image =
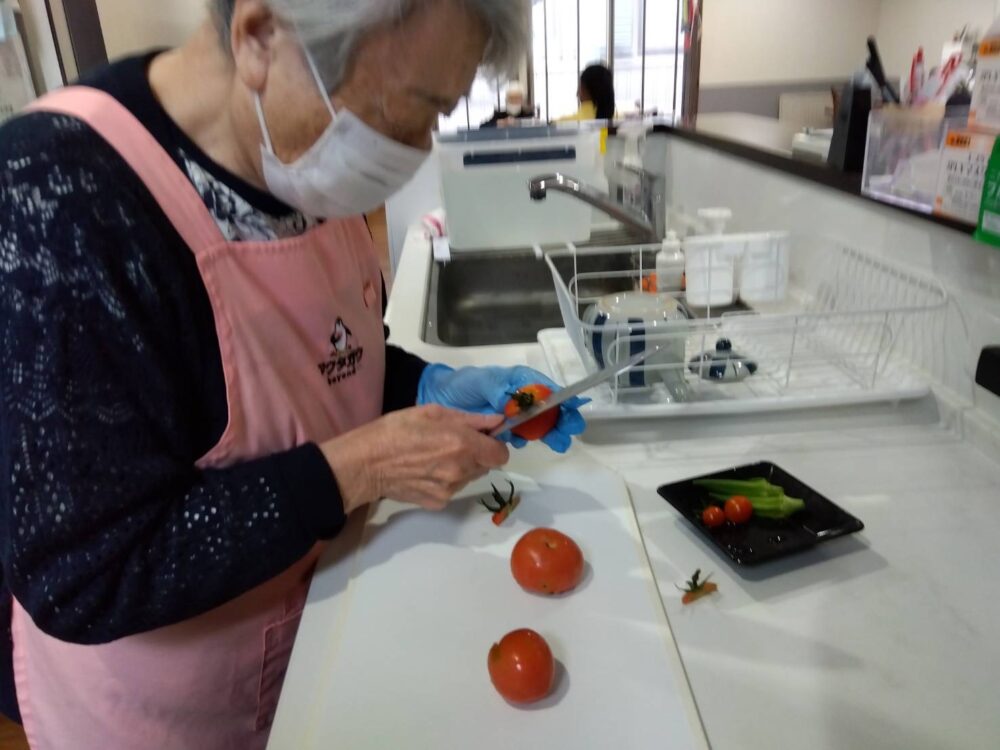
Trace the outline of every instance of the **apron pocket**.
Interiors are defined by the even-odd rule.
[[[267,628],[264,634],[264,651],[258,693],[258,704],[255,731],[269,729],[273,721],[296,635],[298,630],[302,615],[301,611]]]

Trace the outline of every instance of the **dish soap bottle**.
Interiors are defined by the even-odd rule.
[[[681,246],[681,242],[675,231],[670,231],[662,244],[662,249],[656,254],[656,270],[657,292],[678,295],[683,291],[683,286],[685,267],[685,256]]]

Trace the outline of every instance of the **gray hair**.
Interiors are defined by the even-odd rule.
[[[326,85],[332,88],[339,86],[347,72],[352,53],[356,45],[366,32],[380,24],[401,22],[419,4],[430,0],[267,0],[276,14],[296,27],[313,56]],[[515,72],[527,48],[530,31],[530,0],[459,0],[484,23],[489,37],[482,64],[493,74],[504,75]],[[211,0],[213,14],[228,47],[230,23],[236,0]]]

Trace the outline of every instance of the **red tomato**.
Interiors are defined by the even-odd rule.
[[[534,384],[522,387],[515,392],[505,406],[505,415],[508,419],[515,417],[522,412],[549,398],[552,394],[551,389],[541,384]],[[554,428],[559,418],[559,409],[553,409],[514,429],[513,433],[518,436],[530,441],[540,440]]]
[[[492,684],[505,699],[513,703],[531,703],[545,698],[552,690],[555,671],[555,663],[551,650],[542,636],[529,629],[521,629],[509,633],[491,647],[488,657],[488,668]]]
[[[584,572],[584,558],[578,545],[568,536],[552,529],[540,528],[527,532],[515,545],[511,558],[511,570],[515,579],[522,587],[531,592],[549,595],[563,594],[573,589],[579,584]]]
[[[715,528],[725,523],[726,519],[726,513],[722,508],[713,505],[706,508],[702,514],[702,521],[705,526],[709,528]]]
[[[749,500],[743,496],[733,496],[725,502],[725,515],[728,520],[735,524],[742,524],[749,521],[753,513],[753,507]]]

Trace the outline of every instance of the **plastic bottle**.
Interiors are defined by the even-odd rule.
[[[662,244],[662,249],[656,254],[656,269],[657,291],[678,294],[682,291],[685,269],[685,256],[681,246],[681,242],[675,231],[669,231]]]

